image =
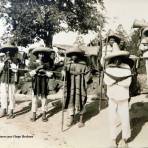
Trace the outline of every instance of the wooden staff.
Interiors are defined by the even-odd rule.
[[[63,91],[62,104],[62,114],[61,127],[61,128],[62,133],[64,131],[63,126],[64,128],[64,116],[65,102],[65,87],[66,77],[66,73],[65,73],[64,74],[63,87]],[[66,54],[65,52],[64,66],[63,68],[64,72],[65,72],[66,60],[67,58],[66,59]]]
[[[6,110],[8,114],[8,109],[9,95],[9,81],[10,77],[9,79],[10,75],[9,77],[10,67],[9,69],[10,65],[10,62],[8,61],[6,61],[7,63],[6,62],[7,66],[7,78],[8,82],[7,89],[7,105]],[[6,52],[6,58],[10,58],[9,52]]]
[[[104,83],[103,85],[104,73],[106,61],[104,61],[103,65],[103,69],[101,73],[100,87],[100,93],[99,106],[99,113],[101,109],[101,102],[103,98],[103,89]],[[105,49],[105,57],[107,53],[107,50],[108,38],[111,30],[109,30],[107,34],[106,44]]]

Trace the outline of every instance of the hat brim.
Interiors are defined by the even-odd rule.
[[[0,52],[5,53],[9,52],[10,53],[14,53],[18,52],[18,48],[14,46],[4,46],[6,47],[2,47],[0,50]]]
[[[115,52],[108,55],[103,58],[106,60],[106,61],[116,57],[129,57],[130,55],[131,54],[127,51],[117,51],[119,52]]]
[[[66,53],[67,57],[70,57],[74,55],[79,56],[81,56],[85,55],[85,52],[82,52],[74,51],[72,52],[68,52]]]
[[[41,48],[36,48],[32,50],[32,54],[36,55],[37,57],[37,55],[42,53],[43,54],[50,54],[52,52],[56,52],[50,48],[44,47],[39,47]]]
[[[117,43],[119,44],[121,40],[121,37],[117,36],[119,35],[112,34],[114,35],[110,35],[106,38],[105,39],[104,41],[107,42],[109,42],[110,38],[114,38]]]
[[[0,57],[6,56],[5,55],[5,53],[0,53]]]

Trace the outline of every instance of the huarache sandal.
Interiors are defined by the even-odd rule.
[[[73,125],[74,123],[74,116],[72,114],[69,119],[68,117],[68,120],[66,126],[69,127]]]
[[[6,109],[3,109],[0,114],[0,118],[5,117],[7,114]]]
[[[43,122],[47,122],[48,120],[48,118],[46,116],[46,112],[43,112],[42,116],[42,120]]]
[[[7,118],[7,119],[11,119],[15,118],[15,116],[12,109],[11,111],[10,109],[10,113]]]
[[[33,122],[37,121],[36,120],[36,112],[33,112],[33,116],[29,119]]]

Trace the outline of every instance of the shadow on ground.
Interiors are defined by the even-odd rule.
[[[49,107],[49,110],[47,112],[47,118],[51,117],[52,116],[61,110],[62,106],[61,108],[61,100],[60,102],[57,98],[56,102],[54,99],[54,101],[49,99],[47,100],[47,104],[51,104],[50,103],[52,104],[52,108]],[[17,103],[15,104],[22,105],[20,104],[25,103],[23,106],[19,111],[15,112],[15,115],[16,117],[20,115],[28,113],[30,111],[31,111],[32,102],[28,100],[19,100],[15,102]],[[38,103],[38,108],[42,107],[41,106],[41,100],[39,100]],[[40,115],[36,118],[40,118],[41,117],[41,113]]]
[[[25,106],[20,110],[16,112],[15,113],[16,118],[17,116],[22,115],[29,112],[31,109],[31,102],[26,106]]]
[[[93,117],[97,115],[97,113],[98,115],[100,111],[104,109],[108,106],[107,100],[104,99],[100,101],[100,99],[96,99],[94,100],[90,103],[86,105],[86,113],[84,115],[84,122],[88,121],[89,120]]]
[[[132,105],[130,110],[131,126],[131,136],[128,140],[128,142],[130,142],[134,140],[140,132],[141,132],[142,128],[147,121],[148,123],[148,103],[146,102],[137,102],[133,104]],[[122,136],[121,132],[118,136],[117,141],[120,141],[122,137]]]

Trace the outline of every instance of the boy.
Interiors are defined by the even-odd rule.
[[[52,50],[48,48],[44,47],[38,47],[40,48],[36,48],[31,52],[38,58],[34,64],[35,64],[36,68],[35,70],[31,70],[30,73],[30,74],[32,77],[33,96],[32,99],[32,116],[31,121],[33,122],[37,120],[36,114],[38,106],[38,99],[41,99],[42,105],[42,121],[47,123],[48,119],[46,116],[47,99],[48,91],[48,84],[49,78],[51,78],[53,74],[53,73],[49,71],[51,68],[51,64],[49,60],[49,56]]]

